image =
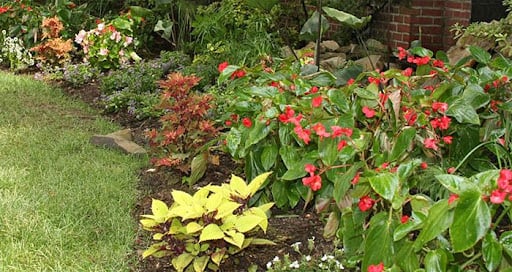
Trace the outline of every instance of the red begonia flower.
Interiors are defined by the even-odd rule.
[[[359,201],[358,206],[360,210],[364,212],[372,208],[375,203],[375,200],[374,200],[370,197],[367,195],[359,199]]]
[[[245,125],[245,127],[250,128],[252,125],[252,120],[250,118],[246,117],[242,119],[242,123],[244,127]]]

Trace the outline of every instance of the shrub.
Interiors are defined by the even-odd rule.
[[[307,204],[314,200],[317,211],[329,213],[324,233],[327,237],[337,235],[342,240],[345,257],[363,270],[397,267],[404,271],[414,271],[422,266],[427,270],[440,266],[441,270],[478,268],[492,270],[510,266],[507,250],[509,237],[502,220],[510,220],[508,199],[511,168],[509,106],[512,96],[510,60],[500,56],[492,59],[490,54],[476,47],[469,47],[471,57],[479,63],[475,68],[464,66],[468,57],[452,67],[446,65],[447,57],[440,51],[434,59],[433,52],[417,46],[407,50],[399,47],[398,56],[416,68],[360,73],[360,69],[350,68],[336,73],[337,77],[327,72],[308,73],[309,65],[267,62],[252,68],[242,68],[224,63],[220,66],[219,91],[227,105],[219,105],[225,110],[224,119],[230,130],[225,136],[227,149],[235,158],[245,160],[246,177],[250,178],[271,169],[277,175],[267,183],[266,194],[270,194],[278,207],[295,207],[301,199]],[[436,194],[429,196],[424,188],[436,185]]]
[[[257,177],[247,185],[242,179],[236,176],[232,176],[230,183],[219,186],[209,185],[200,189],[192,196],[187,193],[176,190],[172,192],[174,203],[169,207],[161,201],[154,199],[152,205],[152,215],[142,215],[141,223],[145,230],[151,231],[156,242],[143,253],[143,257],[153,256],[158,257],[170,257],[172,265],[178,272],[189,271],[203,271],[207,268],[217,271],[226,258],[241,251],[251,245],[273,245],[271,241],[255,237],[259,230],[265,232],[268,225],[267,211],[274,205],[270,203],[257,207],[248,207],[249,201],[266,179],[270,173],[266,173]]]
[[[122,65],[128,64],[130,60],[139,61],[142,59],[135,53],[135,42],[133,37],[123,33],[122,30],[131,28],[130,23],[131,21],[120,18],[109,23],[98,22],[96,28],[88,31],[82,30],[75,36],[75,42],[81,46],[84,54],[84,61],[90,62],[92,66],[105,70],[118,68]],[[117,25],[123,27],[123,29],[118,29]]]
[[[43,30],[42,39],[41,37],[42,42],[30,49],[32,51],[36,53],[36,59],[45,65],[53,65],[59,66],[66,62],[69,62],[71,58],[70,53],[73,49],[72,41],[70,39],[64,40],[59,36],[64,27],[62,23],[57,16],[50,18],[45,18],[42,22],[41,27]]]
[[[161,114],[161,110],[155,110],[154,107],[158,103],[160,93],[157,82],[163,75],[162,69],[159,61],[152,61],[150,62],[141,62],[115,71],[111,71],[108,75],[102,78],[99,87],[102,94],[102,98],[106,112],[113,112],[126,111],[134,116],[138,119],[142,119],[150,117],[157,117]]]
[[[38,34],[39,30],[39,26],[43,17],[39,7],[35,5],[32,5],[32,1],[9,1],[9,4],[0,5],[0,29],[6,30],[6,35],[3,36],[16,37],[22,40],[25,45],[28,48],[32,47],[38,40],[39,36]]]
[[[192,167],[192,177],[187,181],[191,184],[195,183],[204,173],[206,166],[208,154],[206,143],[215,137],[218,131],[214,124],[208,117],[208,113],[213,107],[211,95],[193,93],[192,88],[198,84],[200,78],[193,76],[184,76],[180,73],[172,73],[168,75],[167,79],[160,82],[160,87],[163,89],[160,104],[156,107],[162,110],[166,113],[160,118],[161,128],[157,130],[154,129],[148,132],[149,139],[152,150],[152,163],[157,166],[168,166],[166,167],[178,166],[182,170],[186,172]]]

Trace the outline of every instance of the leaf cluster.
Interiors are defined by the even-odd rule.
[[[220,185],[209,185],[200,189],[192,195],[181,191],[172,191],[173,203],[169,208],[164,202],[154,199],[152,205],[152,214],[142,216],[141,223],[144,229],[153,233],[153,240],[157,241],[143,253],[143,257],[153,256],[158,257],[170,257],[173,267],[178,271],[203,271],[207,268],[217,271],[226,258],[241,251],[251,245],[273,245],[271,241],[255,237],[259,230],[266,232],[268,225],[267,213],[273,204],[269,203],[256,207],[249,207],[248,202],[266,180],[270,173],[264,173],[253,180],[248,184],[241,178],[233,175],[230,182]]]

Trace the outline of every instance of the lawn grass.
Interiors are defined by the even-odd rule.
[[[109,133],[120,128],[97,116],[96,112],[80,102],[70,99],[59,90],[25,76],[15,76],[0,72],[0,271],[128,271],[131,261],[129,257],[138,226],[130,214],[136,200],[137,171],[147,160],[92,146],[88,142],[91,135]]]

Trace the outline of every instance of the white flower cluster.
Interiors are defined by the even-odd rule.
[[[6,30],[2,30],[0,38],[1,49],[0,52],[0,63],[8,63],[10,68],[14,70],[21,69],[25,68],[29,66],[33,66],[35,62],[29,50],[24,47],[22,40],[16,37],[11,37],[7,36]]]

